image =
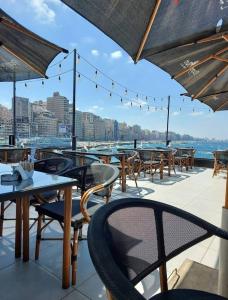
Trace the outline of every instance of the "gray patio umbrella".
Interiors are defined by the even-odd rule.
[[[13,82],[14,85],[13,92],[13,133],[16,137],[16,113],[15,108],[16,90],[15,85],[16,81],[27,80],[38,78],[47,78],[46,74],[45,74],[49,64],[60,52],[68,53],[68,51],[44,39],[22,26],[1,9],[0,10],[0,82]]]

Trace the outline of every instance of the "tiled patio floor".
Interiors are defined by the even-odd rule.
[[[35,228],[31,230],[30,241],[30,251],[31,259],[29,263],[24,263],[14,258],[14,227],[15,225],[13,221],[6,221],[4,227],[4,232],[3,236],[0,240],[0,300],[22,299],[25,300],[30,299],[34,300],[39,299],[45,300],[64,299],[69,300],[102,299],[106,299],[104,287],[97,275],[89,257],[86,241],[81,241],[79,247],[77,286],[64,291],[61,287],[62,241],[42,241],[41,246],[40,258],[38,262],[34,261]],[[212,170],[201,168],[195,168],[187,172],[178,173],[169,177],[166,176],[162,181],[155,177],[154,182],[151,182],[151,178],[142,176],[138,181],[138,190],[133,181],[127,180],[127,193],[121,193],[119,183],[115,185],[112,197],[112,202],[116,199],[128,197],[142,197],[168,203],[188,211],[218,226],[220,225],[221,215],[221,209],[224,202],[225,188],[225,182],[224,173],[212,179]],[[216,238],[211,238],[186,251],[170,261],[168,264],[168,273],[170,274],[174,268],[179,267],[186,258],[188,258],[212,267],[218,269],[218,258],[219,240]],[[159,287],[159,273],[156,271],[147,277],[144,283],[139,285],[139,289],[144,292],[145,297],[151,296]],[[45,234],[59,235],[61,231],[58,224],[53,224],[47,228]],[[14,216],[15,212],[15,208],[13,204],[6,214]],[[84,228],[84,234],[86,234],[86,228]]]

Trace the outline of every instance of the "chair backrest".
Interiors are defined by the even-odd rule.
[[[0,160],[4,162],[13,163],[19,162],[27,159],[27,149],[17,149],[11,148],[13,149],[8,149],[0,150]]]
[[[63,154],[61,152],[53,151],[55,150],[43,149],[37,149],[36,154],[36,155],[39,160],[44,159],[46,159],[58,157],[63,157]]]
[[[62,157],[53,157],[55,158],[50,158],[37,161],[34,164],[34,168],[37,172],[38,171],[51,174],[60,175],[64,174],[66,171],[72,168],[73,164],[72,160]]]
[[[88,186],[103,185],[104,187],[108,187],[113,184],[116,179],[117,179],[119,175],[119,171],[117,167],[107,164],[95,163],[88,166],[87,165],[86,180],[86,185]]]
[[[222,163],[227,164],[228,162],[228,151],[226,150],[222,151],[216,151],[213,153],[215,158],[217,161],[221,161]]]
[[[152,156],[152,155],[151,151],[148,151],[138,150],[139,156],[142,161],[147,161],[151,160]]]
[[[61,176],[68,177],[72,178],[77,179],[77,184],[75,185],[81,189],[82,193],[86,191],[86,178],[87,166],[82,166],[80,167],[73,167],[72,169],[68,170],[67,170],[61,174]]]
[[[145,299],[133,289],[134,285],[160,266],[164,266],[167,261],[193,245],[215,234],[218,236],[228,239],[228,233],[225,232],[195,216],[177,208],[155,201],[149,200],[128,198],[114,201],[98,210],[91,220],[88,233],[88,242],[90,254],[96,269],[102,280],[115,299]],[[126,293],[127,289],[130,294]]]

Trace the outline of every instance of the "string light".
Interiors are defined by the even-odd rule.
[[[42,79],[42,84],[44,87],[44,81]]]
[[[25,87],[27,87],[27,83],[25,83]]]
[[[114,88],[114,82],[112,80],[112,88]]]
[[[59,74],[58,79],[60,82],[61,80],[61,76]]]
[[[125,94],[126,96],[128,92],[126,88],[125,90]]]
[[[131,103],[131,108],[132,106],[132,101]]]
[[[112,93],[110,92],[109,96],[112,97]]]
[[[96,89],[98,88],[98,84],[95,85]]]
[[[79,64],[80,60],[80,55],[78,53],[77,58],[77,59],[76,63]]]
[[[122,104],[123,100],[121,97],[121,102]]]
[[[98,73],[97,69],[96,71],[95,69],[95,77],[97,77]]]
[[[148,112],[150,108],[149,107],[148,105]]]

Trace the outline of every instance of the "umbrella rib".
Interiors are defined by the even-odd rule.
[[[135,62],[136,64],[139,61],[141,54],[144,48],[145,44],[147,40],[151,29],[153,24],[159,8],[161,3],[161,0],[157,0],[156,3],[155,7],[150,17],[149,22],[147,26],[146,30],[141,41],[138,51],[136,55]]]
[[[14,56],[18,59],[24,63],[36,73],[37,73],[43,77],[48,78],[45,74],[35,66],[28,62],[27,59],[21,57],[17,54],[15,54],[12,50],[8,49],[5,45],[1,44],[1,47],[9,53]]]
[[[183,75],[189,71],[197,66],[202,64],[206,62],[211,59],[224,60],[226,60],[227,63],[228,61],[227,59],[225,59],[218,57],[218,55],[223,53],[228,50],[228,47],[225,47],[225,48],[218,51],[214,54],[212,54],[199,61],[184,69],[178,72],[176,75],[172,76],[172,79],[176,79]]]
[[[39,35],[34,34],[27,30],[22,27],[19,26],[11,22],[6,19],[1,17],[0,19],[0,23],[1,23],[7,26],[28,36],[47,46],[59,51],[66,53],[69,51],[56,45],[52,43],[46,41],[38,36]]]
[[[227,101],[221,105],[218,106],[215,110],[215,112],[220,110],[222,108],[228,104],[228,101]]]
[[[227,64],[226,66],[221,69],[216,75],[217,76],[215,76],[201,89],[197,94],[193,95],[192,96],[193,99],[197,98],[215,81],[227,70],[228,66]]]

